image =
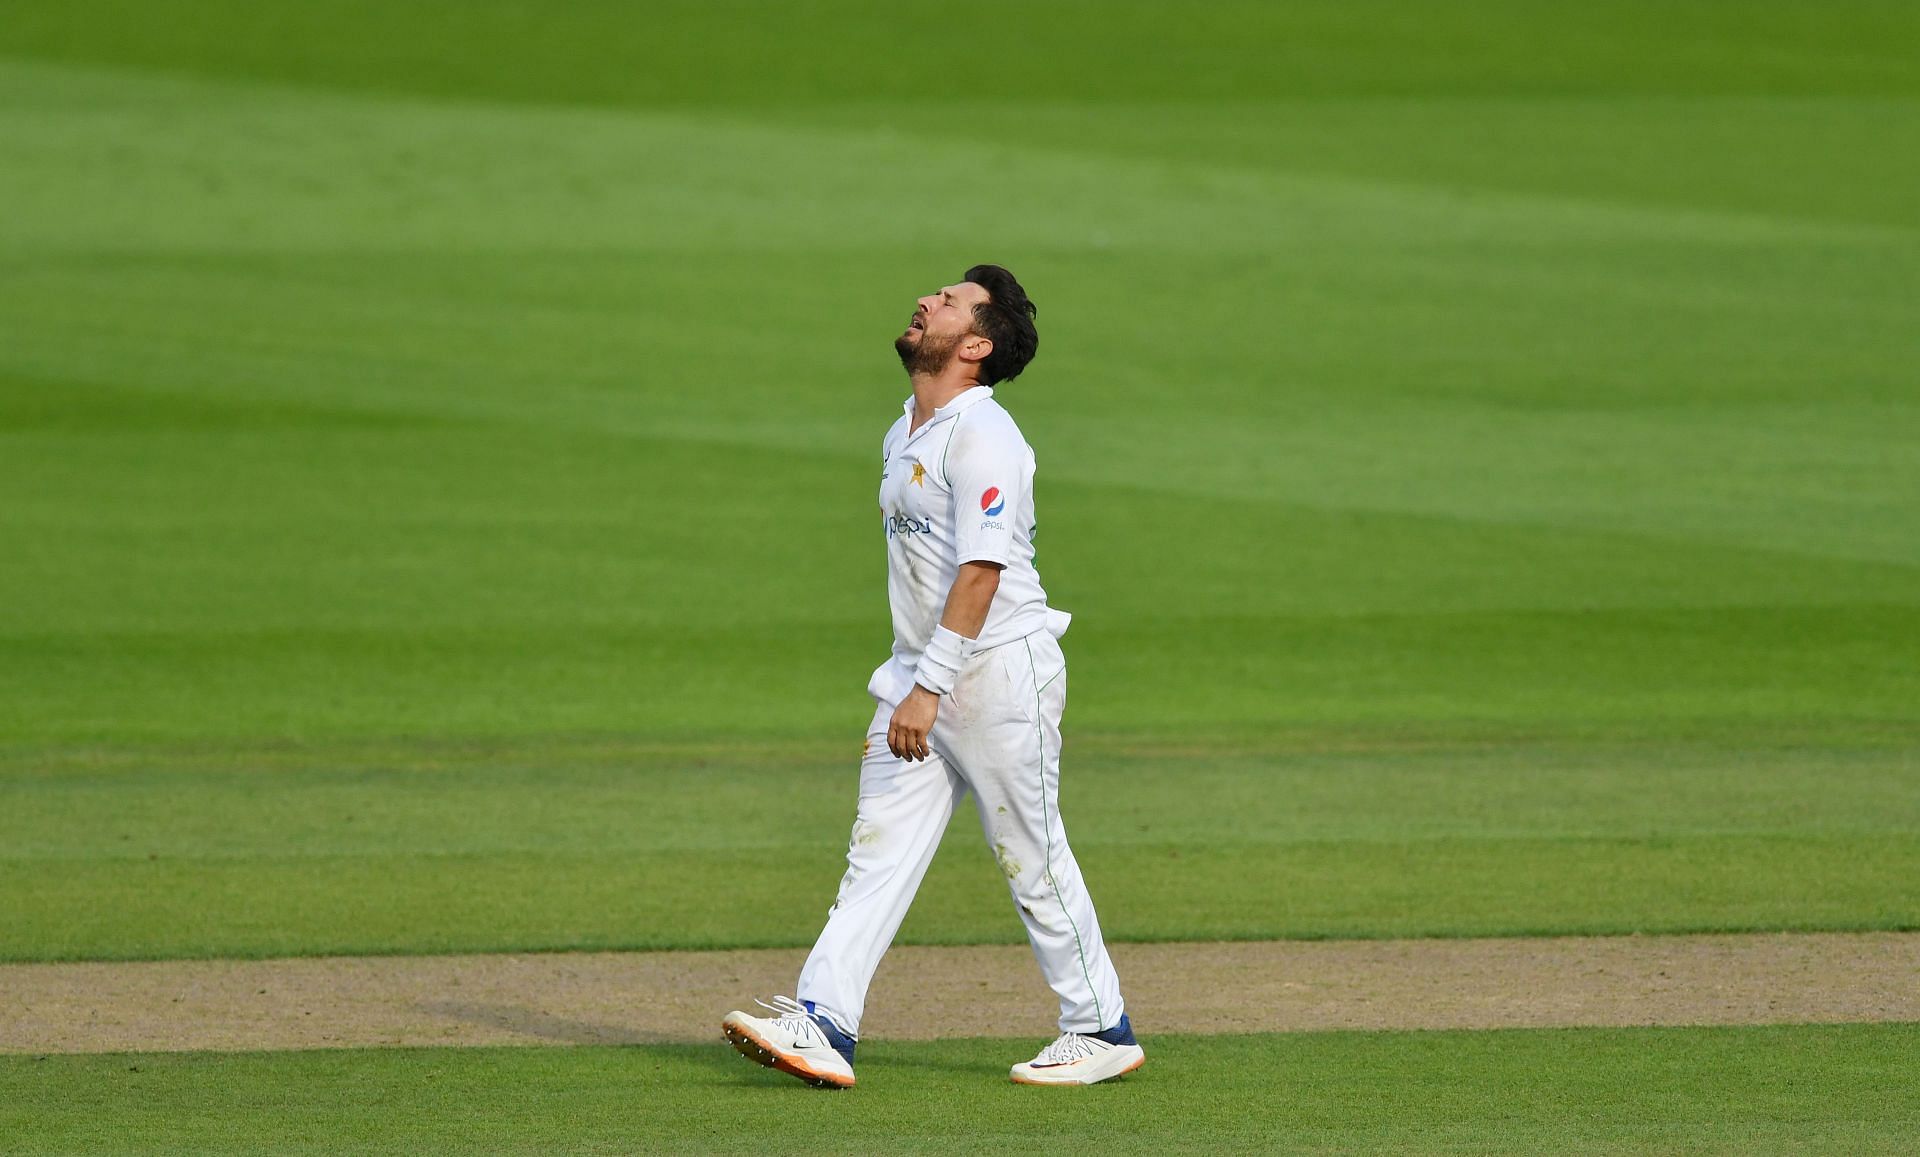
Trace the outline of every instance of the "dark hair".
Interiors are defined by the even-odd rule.
[[[1039,338],[1033,320],[1038,310],[1013,274],[1002,266],[982,264],[969,268],[963,281],[979,284],[989,292],[989,300],[974,308],[974,331],[992,341],[993,351],[980,365],[979,383],[988,386],[1017,377],[1035,355]]]

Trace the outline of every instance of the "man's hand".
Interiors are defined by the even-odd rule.
[[[1002,564],[984,561],[969,561],[960,565],[943,611],[940,626],[961,636],[969,643],[979,636],[1001,577]],[[895,710],[889,723],[888,747],[895,756],[910,761],[925,760],[931,756],[928,739],[939,709],[939,696],[926,686],[916,684]]]
[[[888,732],[888,746],[893,755],[909,761],[924,760],[931,756],[928,739],[936,718],[939,706],[939,697],[917,683],[897,707],[890,720]]]

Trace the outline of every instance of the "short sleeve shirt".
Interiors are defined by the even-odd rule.
[[[1016,640],[1047,626],[1047,600],[1034,565],[1034,455],[1010,414],[994,399],[991,387],[975,386],[961,393],[910,434],[912,399],[884,439],[880,500],[888,562],[888,586],[894,629],[893,655],[896,666],[911,670],[918,662],[940,618],[960,564],[974,561],[994,562],[1005,568],[977,644],[982,650]]]

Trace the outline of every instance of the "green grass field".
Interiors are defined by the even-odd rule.
[[[8,806],[0,820],[0,894],[9,898],[0,959],[810,945],[839,877],[854,797],[847,749],[720,747],[673,752],[614,743],[526,742],[509,749],[362,747],[318,750],[43,756],[7,765]],[[1910,755],[1896,749],[1519,742],[1509,744],[1160,752],[1089,743],[1062,797],[1111,936],[1139,940],[1914,927],[1920,920],[1912,882],[1920,877],[1920,789]],[[1021,942],[996,865],[966,814],[951,831],[901,939],[921,943]]]
[[[831,896],[851,809],[865,676],[887,648],[874,458],[905,387],[888,344],[917,295],[985,259],[1015,268],[1040,305],[1041,357],[1001,394],[1038,450],[1041,574],[1074,621],[1064,807],[1110,934],[1121,940],[1920,927],[1920,16],[1905,3],[1295,4],[980,3],[954,13],[815,4],[14,0],[0,30],[0,961],[808,943]],[[0,1126],[23,1149],[624,1148],[675,1105],[662,1148],[739,1145],[714,1122],[787,1113],[828,1149],[928,1146],[940,1133],[888,1131],[976,1108],[1006,1142],[1137,1120],[1141,1147],[1899,1149],[1915,1125],[1887,1070],[1913,1034],[1892,1028],[1165,1040],[1166,1065],[1044,1120],[992,1082],[1013,1042],[873,1049],[891,1079],[827,1103],[778,1094],[721,1052],[649,1050],[0,1061]],[[902,936],[926,944],[1017,939],[989,858],[962,819]],[[576,1110],[553,1114],[518,1089],[580,1089]]]
[[[198,1153],[305,1152],[929,1152],[998,1153],[1093,1137],[1110,1152],[1385,1150],[1624,1152],[1893,1152],[1912,1144],[1920,1086],[1911,1058],[1920,1034],[1912,1024],[1802,1028],[1160,1037],[1153,1064],[1121,1085],[1041,1094],[1004,1082],[1009,1042],[879,1043],[871,1066],[886,1078],[844,1093],[821,1093],[709,1047],[423,1050],[0,1059],[0,1126],[27,1124],[44,1152],[185,1149]]]

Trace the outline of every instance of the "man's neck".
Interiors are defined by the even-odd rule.
[[[935,412],[978,383],[964,374],[944,373],[935,376],[911,375],[914,400],[914,410],[910,428],[916,430],[931,419]]]

